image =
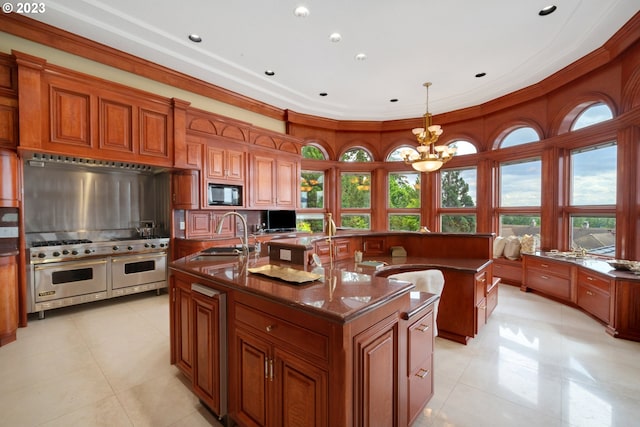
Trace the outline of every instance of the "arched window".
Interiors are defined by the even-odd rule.
[[[519,145],[539,141],[540,137],[536,131],[531,127],[525,126],[514,129],[506,135],[505,135],[500,144],[499,148],[505,148]]]
[[[414,147],[404,145],[397,148],[390,153],[389,154],[386,159],[387,162],[399,161],[403,161],[405,157],[405,153],[409,151],[414,151],[417,155],[417,152]]]
[[[471,142],[464,140],[455,140],[448,144],[449,147],[455,147],[456,151],[455,155],[457,156],[459,155],[476,154],[477,150],[475,146]]]
[[[369,162],[373,160],[373,156],[366,150],[362,148],[353,148],[348,150],[340,156],[340,161],[347,162]]]
[[[322,160],[326,160],[325,153],[321,149],[316,146],[312,145],[307,145],[302,148],[301,153],[303,158],[307,159]]]
[[[571,127],[572,131],[593,125],[614,118],[611,109],[606,104],[599,102],[588,107],[577,116]]]

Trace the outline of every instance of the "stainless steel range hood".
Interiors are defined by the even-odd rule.
[[[34,153],[31,158],[27,159],[27,164],[32,167],[44,167],[48,164],[55,165],[61,165],[97,168],[106,168],[124,170],[136,172],[145,172],[154,173],[162,172],[163,170],[147,165],[138,164],[118,161],[100,160],[71,156],[50,154]]]

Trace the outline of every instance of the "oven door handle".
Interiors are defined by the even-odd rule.
[[[167,256],[166,252],[150,252],[150,253],[135,255],[117,255],[111,257],[111,262],[127,262],[145,259],[162,258]]]
[[[101,264],[106,264],[106,259],[102,259],[98,260],[92,260],[83,262],[79,261],[66,262],[62,263],[50,264],[36,265],[34,269],[38,271],[63,267],[64,269],[68,269],[73,267],[90,266]]]
[[[128,255],[117,256],[113,256],[111,259],[113,263],[120,262],[128,262],[133,260],[137,260],[157,258],[165,257],[166,253],[155,252],[155,253],[144,254],[127,256]]]

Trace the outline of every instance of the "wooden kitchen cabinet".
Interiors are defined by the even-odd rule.
[[[245,151],[229,148],[223,144],[209,142],[205,147],[206,157],[205,176],[207,180],[216,183],[231,183],[243,185],[245,178]]]
[[[19,203],[18,186],[18,156],[12,151],[0,148],[0,207],[18,207]]]
[[[16,256],[4,256],[0,255],[0,347],[16,340],[16,333],[18,326],[19,317],[18,310],[18,265],[16,260]]]
[[[294,209],[298,206],[299,193],[300,159],[280,154],[270,154],[256,153],[251,155],[250,161],[251,167],[251,177],[249,186],[251,190],[250,205],[257,208],[269,208]]]
[[[188,170],[184,171],[176,172],[172,174],[172,201],[174,209],[198,209],[200,205],[199,178],[199,172],[196,170]]]
[[[231,237],[235,235],[235,218],[225,219],[220,234],[216,234],[216,228],[226,211],[199,211],[191,210],[186,213],[186,226],[185,235],[187,239],[222,237]]]
[[[320,258],[323,263],[330,261],[330,248],[333,253],[334,261],[338,261],[350,258],[354,256],[355,249],[360,239],[342,238],[336,238],[331,240],[331,247],[327,240],[323,240],[315,242],[315,252]]]
[[[487,316],[487,278],[488,276],[486,270],[476,274],[474,279],[475,283],[476,318],[475,327],[475,334],[479,333],[480,329],[486,324]]]
[[[524,283],[522,287],[523,290],[530,288],[565,301],[574,301],[572,289],[573,277],[575,274],[575,266],[561,261],[555,261],[550,259],[524,255]]]
[[[193,370],[193,309],[191,293],[191,283],[188,278],[180,275],[172,275],[170,279],[170,286],[169,290],[170,300],[170,318],[172,322],[170,326],[170,331],[171,363],[176,365],[184,374],[188,379],[192,380]]]
[[[577,275],[577,305],[606,323],[609,323],[611,316],[611,297],[612,279],[585,269],[579,268]]]
[[[193,391],[211,410],[221,417],[225,415],[227,402],[226,389],[226,352],[221,352],[222,347],[226,348],[226,311],[224,294],[218,292],[209,288],[203,287],[205,294],[192,286],[193,340]],[[220,323],[223,318],[225,323]]]
[[[355,388],[356,412],[354,416],[354,425],[371,426],[392,426],[397,425],[398,409],[393,403],[398,401],[398,388],[394,381],[398,364],[398,316],[389,316],[354,337],[355,356],[354,360]]]
[[[328,426],[328,373],[311,358],[307,359],[299,353],[302,347],[308,351],[321,350],[320,354],[327,354],[327,339],[323,336],[291,323],[285,320],[244,305],[237,304],[234,311],[235,335],[235,354],[237,354],[236,381],[238,385],[236,401],[235,421],[244,426]]]
[[[16,56],[18,64],[18,83],[20,95],[19,122],[29,124],[20,129],[20,147],[32,151],[42,151],[66,155],[167,167],[173,167],[173,142],[174,134],[172,104],[169,99],[50,64],[42,59],[18,52]]]
[[[407,371],[408,377],[408,419],[410,424],[414,422],[422,409],[432,397],[434,392],[433,363],[434,335],[434,321],[433,304],[429,304],[418,311],[407,319],[410,323],[408,330],[407,355],[408,359]]]

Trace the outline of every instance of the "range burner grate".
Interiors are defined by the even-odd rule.
[[[36,241],[32,242],[31,247],[42,247],[53,246],[70,245],[79,244],[92,243],[92,241],[88,239],[73,239],[69,240],[58,240]]]

